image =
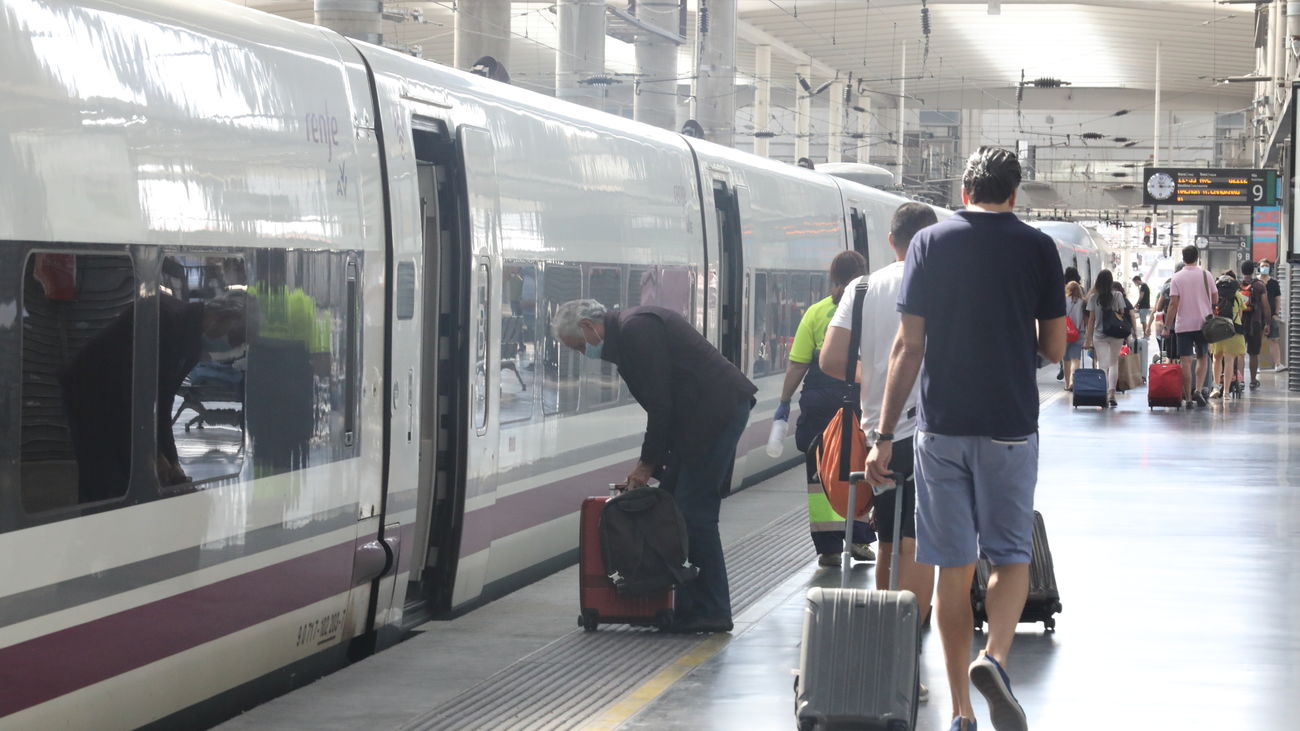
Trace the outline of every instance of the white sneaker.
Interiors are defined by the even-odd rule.
[[[1272,371],[1276,373],[1281,372],[1288,370],[1288,366],[1284,364],[1278,364]]]
[[[920,683],[918,690],[918,703],[926,703],[929,699],[929,689],[924,683]]]
[[[852,558],[857,561],[866,562],[872,562],[876,561],[876,555],[870,545],[865,543],[853,543],[850,552]]]

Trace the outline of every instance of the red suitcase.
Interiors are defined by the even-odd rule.
[[[620,597],[608,576],[605,568],[600,539],[600,516],[608,497],[588,497],[582,504],[580,518],[579,566],[580,616],[577,623],[587,631],[594,631],[599,624],[624,624],[652,626],[665,629],[673,622],[674,592],[670,589],[656,595],[641,597]]]
[[[1181,368],[1178,363],[1154,363],[1149,367],[1148,384],[1148,400],[1149,408],[1159,407],[1167,407],[1182,408],[1182,390],[1183,386]]]

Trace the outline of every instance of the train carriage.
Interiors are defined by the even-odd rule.
[[[886,244],[889,215],[904,198],[588,110],[223,2],[0,0],[0,367],[0,553],[11,558],[0,567],[0,727],[180,726],[211,722],[389,644],[428,617],[463,611],[575,560],[579,499],[624,476],[640,442],[644,416],[610,366],[578,358],[549,336],[549,314],[564,300],[591,296],[613,307],[659,304],[680,311],[760,386],[760,401],[738,454],[733,489],[786,465],[761,450],[800,312],[826,292],[825,269],[835,252],[857,247],[877,269],[892,258]]]

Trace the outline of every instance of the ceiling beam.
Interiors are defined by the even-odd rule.
[[[773,51],[790,59],[800,62],[810,63],[815,74],[821,74],[832,78],[838,75],[837,70],[796,47],[743,20],[738,20],[736,24],[737,37],[755,46],[765,45],[771,47]]]

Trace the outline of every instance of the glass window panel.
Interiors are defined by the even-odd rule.
[[[528,420],[532,414],[532,397],[528,385],[534,383],[536,346],[533,336],[536,312],[536,267],[532,264],[506,262],[503,267],[501,349],[501,376],[499,380],[501,422],[506,423]]]
[[[133,392],[136,281],[131,258],[124,254],[72,253],[32,253],[27,259],[23,277],[19,461],[23,508],[35,512],[120,497],[126,493],[131,475]]]
[[[769,274],[761,272],[754,274],[753,285],[753,315],[754,319],[753,328],[755,343],[753,368],[752,372],[755,377],[766,375],[770,369],[770,324],[772,320],[769,311]]]
[[[604,361],[595,361],[582,357],[584,385],[584,410],[596,406],[617,402],[620,394],[621,380],[614,365]],[[589,296],[611,310],[622,305],[622,271],[616,268],[606,267],[592,267],[589,276]]]
[[[543,326],[543,373],[542,390],[543,412],[548,415],[574,412],[578,408],[582,354],[566,347],[555,338],[551,331],[551,317],[559,306],[568,301],[581,298],[582,286],[582,273],[578,267],[562,265],[547,265],[543,272],[543,308],[545,315]]]
[[[245,339],[248,293],[246,272],[243,257],[174,254],[164,257],[159,302],[159,429],[156,464],[160,484],[165,487],[206,481],[238,474],[244,459],[245,387],[248,347]]]

